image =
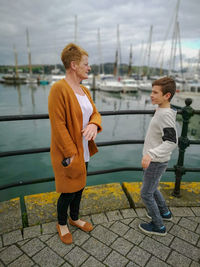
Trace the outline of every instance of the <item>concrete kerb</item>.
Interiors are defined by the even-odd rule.
[[[131,207],[136,208],[144,207],[140,197],[140,191],[142,183],[138,182],[125,182],[121,184],[116,183],[93,186],[89,186],[85,188],[81,204],[80,215],[86,215],[97,214],[103,212],[126,209]],[[55,192],[46,193],[24,196],[29,226],[55,221],[56,221],[56,205],[59,194]],[[200,205],[200,183],[196,182],[189,183],[184,181],[181,185],[181,198],[176,198],[171,195],[174,187],[174,183],[164,182],[160,184],[160,188],[167,202],[170,207],[195,207]],[[4,233],[13,230],[22,228],[22,217],[19,197],[5,202],[0,202],[0,233]]]

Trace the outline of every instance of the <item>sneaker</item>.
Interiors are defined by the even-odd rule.
[[[148,223],[141,223],[139,226],[140,230],[144,232],[144,233],[156,235],[162,236],[166,236],[167,232],[166,233],[166,228],[167,227],[163,226],[160,228],[156,227],[154,223],[152,222]]]
[[[172,215],[171,211],[167,211],[169,212],[165,214],[161,214],[162,219],[166,221],[171,221],[172,219]],[[152,218],[150,215],[150,213],[149,215],[147,211],[146,214],[146,215],[149,219],[153,219]]]

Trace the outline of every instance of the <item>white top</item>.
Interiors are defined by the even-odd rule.
[[[93,108],[91,103],[86,95],[83,95],[83,96],[76,93],[75,94],[76,96],[82,111],[83,123],[83,128],[85,128],[86,127],[93,112]],[[83,135],[83,142],[84,154],[84,158],[85,162],[88,162],[90,158],[89,150],[88,145],[88,139],[87,141]]]
[[[145,139],[143,151],[143,155],[148,154],[151,156],[153,162],[164,162],[169,161],[172,152],[177,145],[178,142],[176,126],[176,111],[170,108],[157,108],[157,109],[149,125]]]

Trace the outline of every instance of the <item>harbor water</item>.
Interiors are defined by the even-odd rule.
[[[48,96],[51,85],[20,85],[16,86],[0,84],[0,115],[48,114]],[[13,121],[7,122],[0,122],[0,152],[46,147],[50,147],[50,123],[48,119],[42,120]],[[40,153],[36,154],[24,155],[0,158],[0,185],[10,184],[19,181],[26,181],[41,178],[53,177],[53,172],[49,153]],[[98,136],[96,140],[98,142],[103,141],[144,139],[145,135],[151,115],[122,115],[118,116],[106,116],[102,117],[102,122],[103,130]],[[89,165],[89,171],[95,171],[105,169],[110,169],[124,167],[141,167],[142,144],[136,145],[123,145],[100,147],[99,152],[95,156],[91,158]],[[155,108],[150,101],[149,93],[145,93],[139,92],[135,94],[111,93],[96,91],[95,94],[91,93],[94,99],[96,106],[99,111],[133,110],[141,109],[151,110]],[[142,171],[126,171],[122,172],[90,176],[87,179],[87,185],[93,185],[117,182],[132,181],[142,181]],[[43,183],[16,187],[0,191],[0,201],[10,199],[19,196],[51,191],[55,190],[54,182]],[[186,150],[185,159],[185,167],[199,167],[199,145],[192,145]],[[195,115],[192,119],[189,135],[189,139],[200,139],[200,116]],[[199,174],[187,172],[183,177],[183,181],[199,181]],[[168,167],[172,167],[176,164],[178,155],[178,148],[173,153],[170,161]],[[174,181],[175,176],[173,172],[166,172],[161,181]],[[182,124],[181,116],[177,116],[177,125],[178,133],[180,136]]]

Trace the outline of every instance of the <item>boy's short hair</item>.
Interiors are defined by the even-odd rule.
[[[88,53],[83,49],[77,45],[73,43],[69,43],[63,50],[61,54],[61,59],[66,70],[70,68],[70,65],[72,61],[76,61],[78,63],[80,62],[83,55],[89,56],[88,55]]]
[[[155,80],[152,84],[152,86],[161,86],[161,90],[163,94],[164,95],[169,92],[171,95],[169,99],[170,102],[171,100],[174,95],[176,91],[176,84],[174,80],[170,77],[164,77],[162,78],[161,78],[157,80]]]

